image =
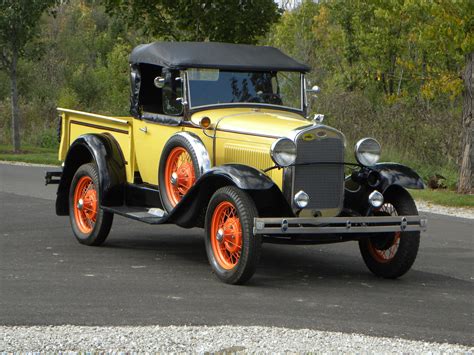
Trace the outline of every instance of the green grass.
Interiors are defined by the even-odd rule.
[[[60,165],[60,162],[58,160],[58,153],[57,149],[47,148],[42,148],[31,146],[25,145],[21,147],[21,153],[13,153],[12,146],[8,145],[0,145],[0,160],[7,161],[11,161],[20,162],[41,164],[56,165]]]
[[[421,200],[432,203],[446,206],[457,207],[461,207],[474,208],[474,195],[467,195],[457,194],[456,192],[448,190],[433,190],[428,189],[424,190],[410,190],[410,192],[415,199]]]

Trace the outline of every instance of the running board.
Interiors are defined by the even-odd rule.
[[[160,224],[164,223],[167,219],[168,215],[165,211],[159,208],[142,207],[132,206],[125,206],[111,207],[101,206],[102,210],[123,216],[132,219],[143,222],[149,224]]]

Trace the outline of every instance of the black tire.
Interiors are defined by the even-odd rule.
[[[390,256],[390,249],[397,241],[397,233],[384,233],[378,236],[370,238],[365,238],[359,241],[359,248],[364,261],[370,271],[377,276],[392,279],[397,278],[405,274],[412,266],[416,258],[418,252],[420,240],[420,232],[399,232],[399,243],[394,255],[381,262],[383,258],[379,256],[381,251],[389,252]],[[394,207],[397,215],[419,215],[414,201],[410,195],[405,189],[399,189],[391,190],[384,198],[385,201],[383,206],[387,206],[387,210],[391,209],[390,204]],[[387,215],[390,213],[381,213],[378,215]]]
[[[210,200],[206,214],[205,223],[205,242],[208,259],[213,271],[220,280],[229,284],[243,284],[251,278],[255,271],[260,258],[262,241],[261,236],[253,236],[253,230],[254,218],[257,217],[257,210],[253,201],[248,194],[234,186],[226,186],[216,191]],[[218,241],[217,236],[212,235],[213,214],[218,213],[219,206],[227,202],[232,204],[236,211],[236,216],[240,222],[241,230],[241,240],[240,256],[232,268],[225,268],[219,260],[220,256],[214,251],[211,238],[216,238],[214,241],[215,245],[225,245],[220,243],[224,243],[225,239],[221,242]]]
[[[113,213],[103,211],[99,206],[100,197],[99,180],[99,176],[96,165],[93,163],[88,163],[79,167],[72,180],[69,193],[69,215],[72,228],[74,234],[79,243],[91,246],[97,246],[102,244],[106,240],[111,228],[113,220]],[[80,222],[77,217],[75,212],[76,210],[75,202],[74,204],[76,188],[83,177],[89,177],[92,181],[96,194],[95,223],[91,224],[91,231],[85,231],[81,229]]]
[[[167,179],[171,179],[171,176],[165,176],[166,165],[171,152],[176,148],[180,147],[185,149],[191,158],[192,163],[194,170],[195,182],[201,175],[198,162],[197,154],[194,149],[190,143],[183,137],[179,135],[176,135],[171,137],[165,145],[163,149],[160,161],[158,177],[160,190],[160,194],[163,206],[166,211],[170,212],[177,204],[171,200],[169,194],[171,193],[167,190],[166,183]]]

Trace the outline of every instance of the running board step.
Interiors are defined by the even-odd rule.
[[[149,224],[161,224],[165,222],[167,218],[168,214],[163,210],[159,208],[142,207],[132,206],[128,206],[108,207],[102,206],[101,208],[105,211],[120,215],[129,218]]]

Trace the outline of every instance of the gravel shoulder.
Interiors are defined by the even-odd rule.
[[[140,352],[246,353],[250,352],[281,353],[293,352],[342,353],[367,352],[382,353],[472,353],[474,348],[462,345],[433,343],[392,338],[375,337],[358,334],[350,334],[303,329],[297,330],[274,327],[247,327],[225,326],[213,327],[179,326],[162,327],[156,326],[134,327],[95,327],[73,326],[29,327],[8,327],[0,326],[0,352]]]
[[[419,212],[427,212],[431,213],[451,216],[469,219],[474,219],[474,209],[470,208],[456,207],[451,207],[434,204],[424,201],[417,200],[416,203]]]

